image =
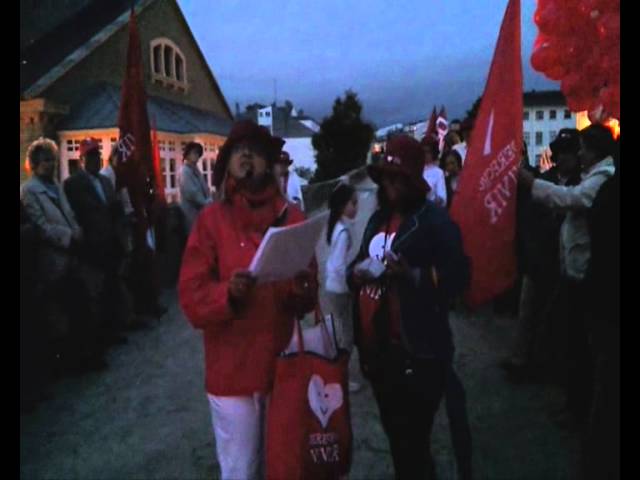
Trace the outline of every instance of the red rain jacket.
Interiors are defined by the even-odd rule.
[[[292,290],[293,281],[289,280],[260,284],[256,286],[245,306],[237,312],[228,303],[228,282],[234,270],[247,269],[257,249],[249,234],[240,228],[234,206],[227,202],[219,202],[205,208],[199,216],[190,235],[183,258],[178,286],[179,300],[186,317],[195,328],[203,330],[205,347],[206,390],[209,394],[221,396],[247,396],[257,392],[266,393],[271,390],[275,373],[276,356],[285,349],[292,336],[295,317],[313,309],[316,299],[308,305],[295,305]],[[304,215],[296,206],[289,204],[285,225],[297,224],[304,220]],[[315,277],[317,264],[313,261],[310,267]],[[277,201],[284,207],[285,201],[278,197]],[[317,281],[311,287],[317,292]]]

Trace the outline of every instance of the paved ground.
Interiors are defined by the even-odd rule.
[[[129,344],[112,349],[109,355],[110,368],[105,372],[62,381],[53,388],[51,400],[44,403],[32,414],[21,417],[20,459],[22,479],[195,479],[219,478],[207,402],[203,389],[203,351],[200,333],[190,328],[177,306],[175,292],[167,291],[165,300],[171,305],[169,313],[151,328],[129,335]],[[573,479],[577,445],[575,437],[558,430],[547,418],[546,410],[560,404],[562,398],[557,388],[537,386],[511,386],[505,383],[497,363],[506,353],[513,332],[514,319],[497,317],[489,311],[473,313],[458,312],[451,319],[457,346],[456,367],[467,389],[469,413],[474,441],[474,465],[477,479]],[[354,357],[351,367],[352,376],[364,384],[364,388],[352,397],[354,440],[352,479],[392,479],[391,459],[371,391],[361,378]],[[435,422],[432,447],[441,479],[454,479],[454,463],[446,417],[442,408]],[[361,195],[360,231],[375,202],[374,193],[365,185]],[[322,246],[317,254],[321,260],[325,253]]]

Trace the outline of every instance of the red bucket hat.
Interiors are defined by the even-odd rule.
[[[379,184],[383,177],[387,175],[402,175],[411,180],[416,187],[423,188],[426,192],[429,188],[423,178],[424,159],[424,154],[422,146],[415,138],[405,135],[394,136],[388,143],[385,154],[383,155],[381,163],[374,165],[370,165],[367,170],[370,177],[375,183]]]
[[[256,123],[250,120],[243,120],[234,124],[225,142],[220,149],[213,171],[213,183],[216,189],[220,188],[227,170],[231,153],[234,147],[245,142],[256,146],[265,152],[269,164],[273,165],[277,159],[285,142],[281,138],[272,136],[270,132],[266,127],[257,125]]]

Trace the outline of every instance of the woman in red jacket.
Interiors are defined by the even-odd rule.
[[[315,266],[291,280],[257,284],[247,269],[268,227],[294,224],[305,220],[297,206],[286,202],[271,171],[284,142],[271,136],[268,130],[249,121],[242,121],[235,124],[220,151],[214,170],[214,184],[222,196],[220,201],[202,210],[195,222],[184,253],[178,288],[180,303],[188,319],[195,328],[203,330],[205,347],[206,387],[210,404],[218,457],[223,479],[258,479],[262,473],[265,408],[273,380],[277,355],[285,349],[291,337],[295,318],[314,308],[317,298],[317,284]]]

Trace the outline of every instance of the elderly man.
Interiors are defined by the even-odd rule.
[[[126,239],[124,231],[124,211],[109,179],[99,173],[102,160],[97,140],[90,138],[82,141],[80,147],[80,169],[64,183],[65,194],[85,235],[85,242],[79,253],[83,262],[82,269],[91,298],[95,316],[104,329],[103,334],[106,345],[126,342],[125,338],[116,333],[125,326],[126,320],[121,312],[116,309],[122,304],[122,283],[119,272],[126,248]]]
[[[26,215],[35,228],[39,244],[36,263],[37,281],[34,296],[38,299],[45,317],[43,335],[47,338],[48,354],[57,361],[54,368],[79,372],[105,368],[100,349],[96,348],[96,334],[87,311],[87,298],[83,283],[79,279],[77,271],[77,253],[80,249],[83,235],[64,192],[54,178],[58,156],[58,150],[54,142],[41,137],[30,145],[27,155],[33,177],[22,187],[21,196]]]
[[[567,400],[571,423],[584,423],[587,419],[591,403],[593,368],[589,346],[589,335],[586,323],[586,293],[584,281],[591,254],[591,242],[588,226],[587,215],[601,187],[615,172],[613,155],[615,144],[611,131],[598,123],[583,129],[580,133],[580,147],[579,156],[584,174],[581,183],[576,186],[564,186],[534,178],[532,174],[524,170],[520,170],[520,181],[523,187],[531,190],[533,200],[558,211],[567,212],[560,231],[560,255],[561,271],[568,293],[570,331],[569,332],[569,383],[567,387]]]
[[[203,146],[196,142],[189,142],[185,147],[183,155],[184,163],[179,176],[180,204],[181,209],[184,215],[187,236],[189,234],[198,215],[203,208],[212,202],[210,190],[204,177],[197,164],[203,153]]]

